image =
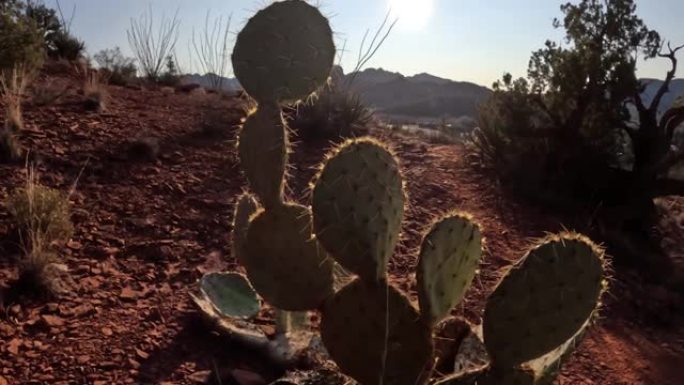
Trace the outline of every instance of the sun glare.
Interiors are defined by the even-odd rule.
[[[434,0],[389,0],[389,6],[392,16],[399,19],[398,25],[413,30],[419,30],[426,26],[433,12],[433,4]]]

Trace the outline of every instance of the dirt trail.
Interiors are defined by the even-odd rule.
[[[56,302],[18,302],[6,297],[0,304],[0,384],[195,384],[218,367],[243,368],[268,375],[268,370],[246,352],[222,345],[198,323],[188,297],[194,282],[206,271],[237,268],[229,253],[233,198],[247,185],[240,173],[234,148],[235,126],[242,115],[235,102],[212,96],[169,95],[154,91],[137,91],[113,87],[110,110],[100,115],[83,112],[73,94],[54,107],[27,108],[28,143],[38,155],[38,167],[43,183],[68,190],[83,169],[73,198],[75,235],[62,254],[75,280],[73,292]],[[416,138],[386,137],[400,156],[411,198],[400,246],[389,264],[394,283],[415,296],[414,268],[416,251],[423,231],[435,215],[456,208],[470,212],[484,225],[488,251],[473,289],[457,312],[478,323],[484,300],[504,268],[520,257],[532,238],[560,229],[562,224],[543,212],[506,200],[496,185],[467,167],[461,147],[427,144]],[[632,273],[619,276],[606,306],[605,316],[564,369],[559,384],[681,384],[684,350],[684,322],[672,318],[670,294],[640,282]],[[292,160],[291,197],[304,202],[306,187],[325,148],[299,144]],[[0,215],[0,285],[8,285],[17,275],[14,259],[17,255],[7,211],[2,207]],[[160,137],[160,158],[152,163],[128,161],[125,142],[140,135]],[[0,165],[0,199],[24,179],[22,166]],[[228,130],[222,137],[199,136],[203,114],[218,110],[224,114],[224,121],[215,122]],[[271,325],[266,314],[259,320],[267,329]]]

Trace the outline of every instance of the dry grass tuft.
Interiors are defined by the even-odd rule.
[[[23,157],[23,148],[20,143],[15,133],[10,129],[4,128],[0,130],[0,163],[12,163],[20,161]]]
[[[26,88],[34,74],[28,68],[30,67],[23,65],[18,65],[11,70],[0,74],[0,94],[5,107],[5,128],[16,132],[23,129],[24,127],[21,105],[25,92]]]
[[[7,210],[13,218],[19,231],[24,257],[19,263],[20,273],[20,281],[24,287],[40,289],[53,294],[59,293],[64,286],[63,278],[66,273],[66,268],[52,250],[53,245],[58,242],[63,242],[69,239],[73,232],[73,226],[70,219],[70,205],[68,196],[60,191],[41,185],[33,168],[29,166],[25,186],[17,189],[10,195],[6,202]]]

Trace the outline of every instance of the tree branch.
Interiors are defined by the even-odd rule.
[[[671,70],[667,72],[666,78],[665,80],[657,92],[649,108],[650,110],[655,112],[658,108],[665,93],[669,92],[669,86],[671,82],[674,78],[676,73],[677,67],[677,61],[676,54],[680,49],[684,48],[684,44],[673,49],[668,41],[668,47],[669,53],[658,53],[658,57],[666,58],[670,60],[672,64]]]

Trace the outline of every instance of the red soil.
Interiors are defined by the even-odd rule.
[[[66,190],[78,182],[72,201],[76,234],[61,252],[75,282],[72,293],[50,302],[28,301],[10,297],[0,298],[0,384],[195,384],[217,367],[244,368],[268,378],[272,373],[259,360],[238,349],[225,346],[199,323],[188,295],[203,272],[238,268],[229,251],[233,200],[247,184],[239,169],[234,144],[236,127],[242,114],[235,100],[222,99],[215,95],[185,95],[112,87],[108,111],[100,114],[84,112],[75,92],[54,106],[26,109],[27,137],[23,142],[36,153],[42,183]],[[535,238],[563,227],[553,215],[507,199],[495,182],[470,168],[459,145],[433,145],[416,138],[378,134],[395,148],[401,160],[411,200],[400,246],[390,263],[392,281],[415,297],[414,265],[421,234],[434,216],[454,208],[470,211],[483,225],[488,247],[478,278],[457,313],[479,323],[483,303],[503,269],[519,258]],[[636,272],[626,269],[616,272],[601,319],[563,369],[557,384],[645,384],[674,385],[684,383],[684,321],[681,316],[682,297],[657,285],[643,283]],[[290,198],[306,203],[306,187],[326,149],[321,146],[298,144],[292,159]],[[17,276],[18,249],[12,243],[12,225],[4,207],[0,210],[0,285],[9,286]],[[160,138],[160,158],[151,164],[127,159],[126,142],[142,135]],[[0,199],[22,184],[26,173],[21,165],[0,165]],[[223,121],[213,123],[225,128],[225,136],[209,138],[200,134],[202,116],[217,110],[223,112]],[[265,316],[260,320],[267,326],[271,321]]]

